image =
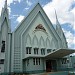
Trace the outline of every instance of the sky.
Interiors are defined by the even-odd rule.
[[[55,9],[56,11],[59,22],[61,25],[63,31],[66,37],[68,43],[68,47],[74,49],[75,49],[75,0],[7,0],[8,7],[9,13],[9,17],[11,20],[11,28],[13,32],[14,30],[19,24],[23,19],[23,18],[27,16],[28,14],[33,8],[36,4],[37,3],[39,2],[42,7],[50,20],[51,20],[52,24],[55,25],[56,24],[55,13]],[[0,16],[1,14],[2,7],[4,7],[5,0],[0,0]]]

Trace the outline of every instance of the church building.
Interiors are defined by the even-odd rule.
[[[74,67],[71,64],[71,62],[68,55],[74,53],[75,51],[75,50],[71,49],[68,48],[66,39],[61,27],[61,26],[58,20],[56,12],[55,11],[56,17],[56,28],[55,28],[43,9],[39,3],[37,3],[27,16],[23,19],[16,29],[12,32],[11,31],[11,26],[10,22],[9,15],[7,7],[7,0],[6,0],[4,8],[2,8],[2,10],[0,18],[0,73],[8,72],[6,73],[12,72],[16,72],[33,73],[38,73],[47,71],[48,72],[54,71],[58,71],[63,69],[64,70],[69,67]]]

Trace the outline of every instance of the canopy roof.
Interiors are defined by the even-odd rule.
[[[61,58],[70,54],[75,53],[75,50],[71,49],[58,49],[60,50],[56,50],[52,52],[45,56],[47,57],[45,58],[52,59],[55,58],[53,59],[60,58]]]

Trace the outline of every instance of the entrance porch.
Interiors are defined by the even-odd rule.
[[[62,64],[62,59],[63,57],[68,58],[64,56],[66,56],[75,52],[75,50],[69,49],[58,49],[60,50],[56,50],[51,52],[47,55],[46,54],[45,60],[46,58],[46,70],[47,72],[56,71],[57,71],[59,67],[59,69],[64,67],[62,66],[64,65],[65,68],[68,68],[67,65],[68,64]],[[64,62],[66,63],[66,61]],[[70,62],[69,61],[69,63],[70,63]]]

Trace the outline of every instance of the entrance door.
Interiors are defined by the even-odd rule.
[[[51,72],[52,68],[51,61],[49,60],[47,61],[46,62],[46,70],[47,72]]]

